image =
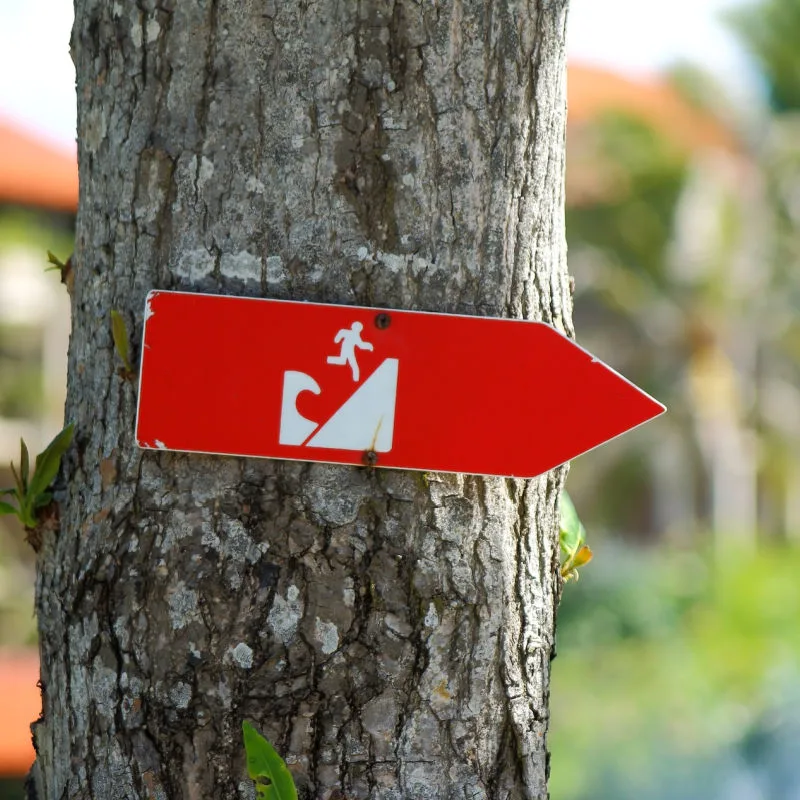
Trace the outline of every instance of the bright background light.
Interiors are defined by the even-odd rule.
[[[644,73],[657,71],[680,59],[689,59],[709,69],[730,83],[735,83],[737,72],[748,69],[740,46],[720,18],[726,10],[742,4],[731,0],[571,0],[568,33],[569,57],[630,73]]]

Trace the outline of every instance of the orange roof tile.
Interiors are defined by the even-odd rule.
[[[42,140],[6,120],[0,120],[0,202],[10,202],[68,212],[76,210],[78,201],[78,181],[77,156],[74,148],[60,148]]]
[[[692,151],[715,148],[737,153],[742,149],[733,132],[711,114],[695,107],[673,87],[663,80],[656,77],[648,79],[636,79],[602,69],[579,64],[570,64],[568,68],[568,126],[579,126],[595,118],[604,111],[623,111],[639,117],[663,134],[677,146],[686,151]]]
[[[38,718],[41,708],[40,690],[37,685],[39,678],[39,659],[37,651],[0,651],[0,776],[23,776],[28,772],[35,756],[31,740],[30,724]]]
[[[747,159],[741,144],[734,133],[712,114],[694,106],[667,82],[656,77],[635,79],[601,69],[571,63],[568,68],[568,102],[566,200],[569,206],[585,206],[612,200],[630,191],[623,171],[619,165],[599,153],[592,123],[607,112],[620,112],[636,118],[649,127],[680,157],[710,152],[723,153],[738,164],[745,164]]]

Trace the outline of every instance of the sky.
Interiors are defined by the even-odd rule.
[[[723,78],[747,68],[743,51],[720,17],[725,11],[741,5],[748,0],[571,0],[568,33],[569,56],[635,73],[655,72],[678,59],[687,58],[704,65]]]
[[[722,10],[740,4],[743,0],[571,0],[568,34],[569,56],[574,59],[636,75],[652,74],[679,59],[690,59],[709,69],[735,92],[738,83],[752,81],[744,54],[718,18]],[[70,145],[75,139],[74,70],[69,54],[69,38],[73,15],[72,0],[0,0],[0,106],[0,116],[11,120],[57,143]]]

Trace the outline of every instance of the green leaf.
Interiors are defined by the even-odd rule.
[[[14,465],[11,461],[10,466],[16,485],[16,491],[18,498],[24,497],[25,493],[25,489]]]
[[[23,509],[18,512],[18,516],[21,522],[25,528],[30,529],[35,529],[37,525],[37,521],[33,513],[28,510]]]
[[[28,493],[31,497],[35,498],[44,493],[57,475],[61,459],[71,443],[75,426],[71,423],[58,433],[43,452],[37,456],[34,473],[31,479]]]
[[[560,546],[567,556],[572,555],[586,542],[586,531],[578,516],[570,497],[566,491],[562,491],[560,502]]]
[[[256,731],[247,721],[243,721],[242,725],[248,772],[249,777],[256,782],[256,792],[258,800],[297,800],[297,792],[292,775],[284,762],[267,740]]]
[[[20,466],[20,476],[24,490],[27,491],[29,472],[29,454],[28,449],[23,439],[21,437],[20,442],[21,453]]]
[[[11,514],[18,515],[18,511],[15,507],[8,503],[0,501],[0,516]]]
[[[52,501],[53,497],[52,493],[46,492],[37,496],[34,500],[34,509],[38,509],[42,508],[46,506]]]
[[[587,545],[583,545],[578,551],[567,557],[561,567],[561,576],[566,581],[573,579],[577,581],[579,577],[578,569],[589,563],[593,559],[593,554],[591,550]]]
[[[56,256],[52,252],[48,250],[47,252],[48,262],[52,265],[51,269],[58,269],[62,270],[65,268],[65,264]]]
[[[117,311],[112,309],[110,313],[111,317],[112,331],[112,336],[116,351],[122,361],[125,368],[128,372],[132,372],[129,356],[129,346],[127,330],[125,322],[121,314]]]
[[[17,493],[17,489],[14,487],[10,487],[8,488],[4,488],[0,489],[0,496],[6,495],[11,494],[9,495],[14,495]]]
[[[577,552],[572,560],[571,568],[575,570],[589,563],[593,557],[593,552],[587,545],[583,545]]]

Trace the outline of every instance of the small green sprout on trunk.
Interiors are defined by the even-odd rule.
[[[72,441],[74,427],[71,423],[63,429],[50,443],[44,451],[36,457],[33,473],[31,475],[28,449],[24,441],[20,440],[21,450],[19,472],[11,462],[11,468],[15,482],[15,487],[0,489],[0,497],[10,495],[16,506],[4,501],[0,501],[0,515],[15,514],[26,529],[34,529],[37,525],[39,512],[52,502],[52,494],[47,490],[57,475],[62,457]]]
[[[122,362],[123,366],[121,373],[122,377],[126,379],[132,378],[134,373],[130,359],[130,354],[129,339],[126,325],[124,319],[119,311],[112,309],[110,313],[111,320],[112,336],[116,352]]]
[[[560,545],[563,555],[563,559],[561,563],[561,577],[568,582],[572,577],[577,581],[579,577],[578,569],[591,561],[593,554],[590,548],[586,545],[586,531],[567,492],[563,490],[560,500]]]
[[[248,773],[249,777],[255,782],[257,800],[297,800],[297,790],[291,773],[285,763],[266,739],[257,732],[255,728],[245,720],[242,725]]]
[[[48,263],[52,265],[44,271],[57,270],[60,272],[61,280],[65,285],[69,293],[71,294],[74,278],[72,270],[72,256],[68,257],[65,263],[63,262],[49,250],[47,251]]]
[[[48,262],[51,266],[45,269],[45,271],[57,270],[62,271],[67,267],[66,263],[61,261],[55,254],[48,250],[47,253]]]

